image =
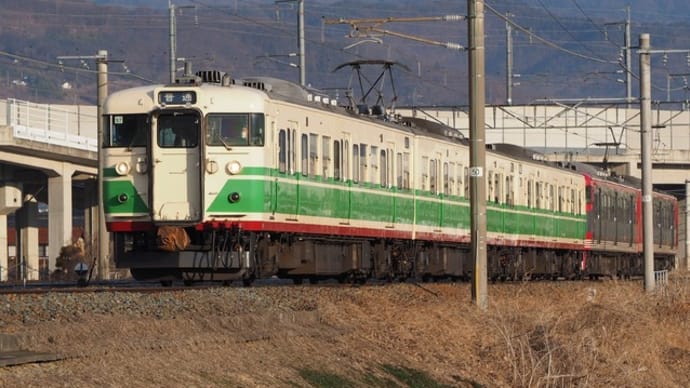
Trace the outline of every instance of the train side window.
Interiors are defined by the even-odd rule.
[[[388,183],[387,179],[388,173],[388,167],[386,154],[386,150],[381,150],[380,153],[380,183],[381,187],[387,187]]]
[[[359,177],[361,182],[366,182],[367,174],[367,165],[368,167],[367,158],[367,145],[363,144],[360,143],[359,151],[360,173]]]
[[[410,156],[408,152],[403,152],[403,160],[402,164],[403,172],[403,189],[409,190],[411,188],[412,182],[411,184],[410,167]]]
[[[317,134],[309,134],[309,161],[308,168],[309,168],[308,175],[310,176],[317,176],[319,172],[318,169],[318,136]]]
[[[464,167],[464,177],[463,181],[464,189],[464,196],[465,198],[469,198],[469,167]]]
[[[494,173],[494,190],[495,190],[493,199],[496,204],[500,203],[500,202],[503,197],[503,174],[496,173],[495,175]]]
[[[570,210],[571,214],[576,214],[576,207],[577,201],[576,190],[571,188],[570,193]]]
[[[449,163],[444,161],[443,166],[443,194],[446,195],[450,195],[451,181],[449,173]]]
[[[431,159],[429,165],[429,188],[431,193],[433,194],[437,194],[438,192],[438,174],[437,176],[438,168],[438,161],[435,159]]]
[[[322,165],[322,177],[326,178],[330,177],[330,168],[332,160],[331,161],[330,137],[324,136],[322,138],[322,148],[321,152],[322,156],[321,161]]]
[[[387,180],[388,184],[387,187],[393,187],[394,183],[395,175],[395,171],[394,158],[395,154],[394,150],[389,148],[386,153],[388,172],[387,176]]]
[[[333,143],[333,160],[334,170],[333,172],[334,176],[334,180],[338,181],[341,180],[341,154],[340,143],[337,139]]]
[[[301,171],[303,176],[308,176],[309,172],[309,156],[308,154],[309,150],[308,145],[309,147],[309,142],[307,134],[302,134],[301,139]]]
[[[542,200],[543,192],[542,183],[540,182],[536,182],[535,185],[535,189],[534,196],[535,202],[534,202],[536,210],[537,209],[541,209],[542,207]]]
[[[379,178],[378,173],[379,173],[378,152],[378,147],[372,145],[370,148],[371,153],[370,154],[370,163],[371,169],[370,183],[374,184],[378,183]]]
[[[285,174],[287,171],[287,139],[286,132],[283,128],[279,131],[278,142],[278,154],[279,168],[279,172]]]
[[[297,149],[296,145],[297,141],[297,134],[295,129],[290,129],[292,130],[288,130],[288,142],[289,146],[288,151],[288,171],[290,175],[295,173],[297,163],[296,162]]]
[[[396,186],[398,189],[402,189],[403,185],[403,180],[402,157],[402,153],[398,152],[396,155]]]
[[[493,202],[494,187],[493,172],[489,170],[487,178],[487,182],[488,186],[486,191],[487,201],[492,202]]]
[[[534,183],[532,180],[528,180],[527,185],[527,206],[528,208],[532,208],[534,202],[534,198],[533,187]]]
[[[359,170],[360,166],[359,157],[359,145],[357,144],[353,144],[353,148],[352,159],[353,160],[352,165],[353,166],[352,177],[353,182],[356,183],[359,181],[359,176],[360,172]]]
[[[342,179],[343,181],[347,181],[348,177],[350,176],[349,151],[349,144],[348,140],[344,140],[342,144],[342,150],[341,155],[343,156],[342,169]]]
[[[514,206],[514,199],[512,195],[514,193],[513,182],[513,176],[509,175],[507,175],[505,179],[505,203],[510,206]],[[511,171],[512,169],[513,163],[512,165],[511,163]]]
[[[428,184],[428,174],[429,162],[429,158],[424,156],[423,158],[422,156],[422,162],[420,171],[421,177],[421,185],[420,189],[423,191],[427,190]]]
[[[462,173],[463,175],[464,168],[462,164],[458,164],[456,169],[455,170],[456,182],[455,189],[454,193],[459,197],[463,196],[463,178]]]

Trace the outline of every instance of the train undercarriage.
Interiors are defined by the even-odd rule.
[[[447,244],[418,241],[383,239],[366,239],[244,231],[237,228],[199,231],[193,228],[170,228],[167,235],[157,232],[116,233],[115,245],[118,268],[129,268],[133,277],[138,280],[158,280],[167,285],[175,281],[182,281],[186,284],[209,281],[229,283],[237,280],[248,286],[255,280],[269,278],[290,279],[297,284],[307,281],[313,283],[334,278],[340,282],[363,283],[369,280],[388,281],[404,281],[409,279],[421,281],[451,280],[462,281],[471,279],[474,264],[469,245]],[[644,267],[641,255],[603,253],[522,247],[499,247],[489,245],[487,249],[487,264],[488,278],[493,281],[545,280],[568,279],[629,278],[643,275]],[[655,268],[668,268],[670,258],[658,258]]]

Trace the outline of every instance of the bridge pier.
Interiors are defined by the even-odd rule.
[[[7,216],[3,214],[4,215],[0,215],[0,282],[6,282],[8,279],[8,267],[9,263],[8,246],[8,239],[7,235],[8,231],[7,224]]]
[[[24,198],[22,209],[18,210],[16,220],[19,228],[19,243],[17,244],[20,248],[17,254],[17,263],[19,267],[20,279],[31,280],[39,280],[40,276],[39,243],[38,202],[32,194],[26,194]]]
[[[56,176],[48,177],[48,252],[47,250],[49,274],[55,271],[56,259],[60,254],[61,248],[72,243],[73,235],[73,230],[72,183],[72,176],[75,171],[71,164],[63,162],[56,164],[54,172]]]

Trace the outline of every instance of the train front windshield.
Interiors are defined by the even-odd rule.
[[[166,112],[159,115],[157,123],[157,138],[158,146],[162,148],[193,148],[198,145],[199,131],[199,117],[197,113],[191,112]]]
[[[104,140],[104,147],[141,147],[146,146],[146,142],[149,125],[149,116],[146,114],[122,114],[118,115],[112,115],[107,117],[107,123],[105,127]]]
[[[210,146],[263,146],[264,142],[264,114],[234,114],[208,114],[207,144]]]

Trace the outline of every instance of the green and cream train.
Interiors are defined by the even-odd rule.
[[[281,80],[265,78],[234,80],[220,72],[201,72],[170,85],[144,86],[112,93],[103,106],[103,199],[107,228],[114,236],[114,259],[119,268],[129,268],[135,279],[231,282],[236,279],[248,283],[258,278],[277,277],[296,281],[336,278],[340,280],[468,278],[475,263],[470,255],[469,145],[455,130],[425,120],[388,117],[379,107],[350,109],[316,91]],[[639,189],[621,178],[614,180],[569,165],[564,167],[538,160],[528,151],[513,145],[488,146],[485,162],[489,277],[510,279],[634,275],[642,273]],[[655,253],[657,268],[672,264],[677,246],[678,204],[672,196],[655,193]]]

